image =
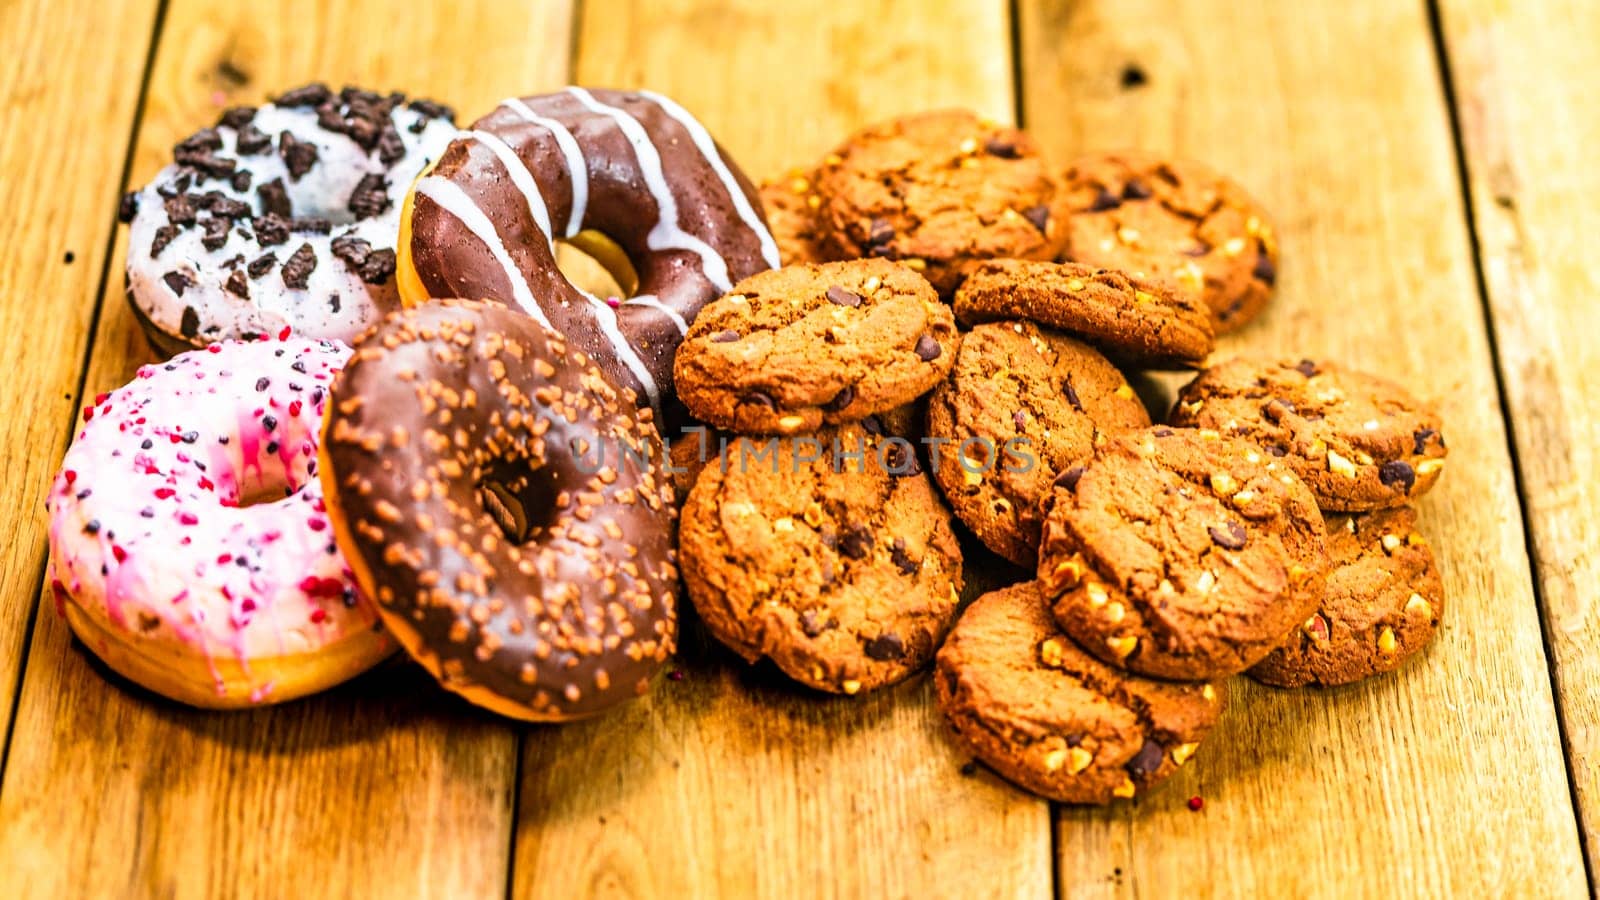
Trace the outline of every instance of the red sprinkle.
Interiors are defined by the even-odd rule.
[[[1189,798],[1187,802],[1188,808],[1192,811],[1200,811],[1203,807],[1204,803],[1203,798],[1198,795],[1196,795]]]
[[[175,494],[175,489],[168,487],[159,487],[154,492],[155,497],[159,499],[167,499],[173,497]]]
[[[219,564],[227,564],[231,562],[233,557],[231,553],[225,553],[219,554],[215,561]]]
[[[302,405],[300,401],[291,401],[288,407],[288,412],[290,416],[295,417],[299,416],[302,409]]]
[[[198,486],[204,490],[213,491],[215,488],[214,484],[209,478],[202,476],[198,482]]]
[[[63,472],[67,484],[69,486],[76,482],[77,474],[75,470],[68,469]]]
[[[216,344],[211,344],[206,348],[208,352],[213,353],[220,353],[221,349],[220,345]]]
[[[344,592],[343,583],[337,578],[322,578],[315,576],[308,576],[298,584],[299,589],[310,597],[319,598],[331,598],[342,597]]]
[[[315,532],[320,532],[324,530],[326,526],[326,522],[321,519],[309,519],[307,522],[308,527]]]
[[[324,609],[318,608],[313,610],[310,616],[310,620],[315,624],[320,624],[328,617]]]
[[[118,545],[112,545],[112,552],[116,562],[121,563],[125,561],[127,556],[124,550]]]
[[[283,341],[288,340],[291,334],[291,329],[289,326],[285,326],[278,334],[278,340]]]
[[[97,406],[103,404],[109,398],[110,394],[103,392],[96,395],[95,400],[95,405]]]
[[[180,513],[179,518],[180,523],[184,525],[194,525],[198,523],[198,519],[197,515],[191,512],[185,511]]]
[[[91,406],[85,406],[82,411],[82,417],[85,422],[92,420],[94,413],[94,408]]]

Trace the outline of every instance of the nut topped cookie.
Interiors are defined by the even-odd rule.
[[[1071,208],[1065,258],[1091,265],[1124,270],[1141,277],[1166,279],[1201,297],[1213,313],[1218,334],[1233,331],[1257,315],[1271,297],[1277,276],[1277,247],[1271,227],[1257,204],[1235,183],[1199,163],[1172,161],[1130,153],[1111,153],[1080,159],[1061,175]]]
[[[814,170],[792,168],[776,179],[763,183],[759,190],[769,229],[778,248],[782,265],[823,262],[825,258],[817,240],[816,215],[821,199],[816,190]]]
[[[1172,424],[1210,429],[1256,442],[1269,454],[1279,457],[1311,487],[1322,509],[1336,511],[1357,511],[1399,506],[1427,492],[1438,479],[1447,452],[1438,416],[1404,389],[1384,379],[1325,361],[1275,361],[1240,357],[1208,369],[1181,390],[1171,415]]]
[[[899,681],[929,662],[953,621],[962,584],[962,559],[948,512],[910,454],[909,443],[876,437],[858,425],[847,425],[811,436],[791,438],[744,438],[730,447],[724,461],[703,467],[682,513],[680,559],[691,600],[711,634],[750,662],[766,656],[794,680],[821,690],[852,695]]]
[[[952,367],[959,339],[951,313],[921,275],[886,260],[857,260],[844,262],[795,266],[759,273],[736,284],[732,292],[702,309],[675,357],[675,381],[680,398],[696,418],[734,432],[792,434],[813,431],[823,424],[850,422],[906,404],[934,387]]]
[[[950,378],[940,384],[929,400],[928,432],[940,448],[934,470],[935,479],[963,522],[991,549],[1017,565],[1033,567],[1043,519],[1038,506],[1059,474],[1090,459],[1098,436],[1149,426],[1148,414],[1119,371],[1094,349],[1069,337],[1028,322],[997,322],[980,325],[965,335]]]
[[[1395,669],[1429,643],[1439,625],[1445,602],[1442,582],[1429,543],[1416,531],[1414,510],[1404,507],[1350,516],[1329,516],[1327,542],[1330,564],[1324,599],[1316,612],[1306,619],[1285,644],[1248,671],[1250,677],[1267,684],[1287,687],[1346,684]]]
[[[1084,470],[1062,473],[1050,499],[1039,555],[1039,576],[1060,626],[1090,653],[1107,662],[1144,675],[1182,680],[1210,680],[1243,671],[1264,657],[1313,612],[1321,599],[1327,563],[1323,519],[1308,488],[1286,467],[1247,442],[1195,430],[1158,427],[1106,440]]]
[[[1148,790],[1185,764],[1217,720],[1226,702],[1221,684],[1179,684],[1140,678],[1108,666],[1085,653],[1057,629],[1037,582],[1019,584],[983,595],[966,610],[938,655],[935,683],[938,702],[961,746],[1005,778],[1041,796],[1067,803],[1103,804]]]
[[[1033,139],[1021,131],[989,122],[966,110],[943,110],[897,118],[859,131],[825,159],[817,175],[820,202],[818,223],[826,250],[833,258],[888,257],[922,271],[943,295],[955,290],[969,262],[991,258],[1051,259],[1059,252],[1066,235],[1065,210],[1060,192]]]
[[[958,319],[967,324],[1003,319],[1030,319],[1080,336],[1114,357],[1146,368],[1198,367],[1214,347],[1210,313],[1197,298],[1162,282],[1128,275],[1124,272],[1069,263],[999,260],[978,264],[953,297],[953,306]]]

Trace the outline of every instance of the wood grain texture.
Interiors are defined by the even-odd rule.
[[[1068,896],[1190,893],[1220,895],[1575,895],[1586,888],[1485,324],[1478,299],[1448,117],[1426,16],[1422,4],[1279,3],[1265,0],[1022,3],[1024,120],[1060,155],[1134,145],[1206,160],[1241,179],[1276,216],[1284,257],[1279,297],[1262,321],[1225,342],[1223,350],[1342,359],[1401,379],[1441,405],[1452,454],[1440,487],[1420,502],[1421,526],[1438,551],[1451,603],[1436,644],[1395,676],[1333,691],[1275,691],[1238,681],[1233,710],[1176,783],[1132,805],[1059,815],[1060,880]],[[1207,801],[1200,815],[1183,806],[1197,792]]]
[[[597,721],[531,732],[526,736],[513,877],[517,896],[753,897],[758,896],[1041,896],[1051,888],[1047,806],[984,775],[961,776],[964,760],[947,741],[925,677],[861,699],[830,699],[798,690],[768,668],[749,669],[690,625],[679,661],[683,681],[661,680],[650,698]],[[677,0],[587,7],[578,48],[579,82],[653,88],[691,108],[755,179],[816,158],[850,130],[874,119],[933,106],[964,104],[1005,119],[1012,109],[1008,24],[1002,3],[787,5],[746,1],[701,5]]]
[[[280,707],[233,715],[182,709],[109,679],[71,639],[62,619],[42,610],[22,688],[0,808],[0,877],[8,886],[36,896],[504,896],[507,875],[516,743],[511,727],[449,698],[416,669],[398,661],[330,694]],[[215,119],[222,105],[252,101],[311,79],[404,90],[455,103],[470,119],[510,89],[564,83],[568,76],[570,5],[473,2],[408,7],[402,16],[387,2],[289,0],[264,16],[256,6],[216,0],[177,0],[167,11],[132,172],[132,183],[142,183],[169,159],[171,144]],[[117,386],[149,356],[122,295],[120,246],[108,284],[86,388],[91,393]],[[85,198],[77,215],[104,236],[116,209],[114,185]],[[39,448],[28,490],[40,490],[60,448]],[[84,127],[84,119],[60,113],[64,127]],[[78,92],[93,96],[105,86],[83,84]],[[37,592],[36,572],[21,580]],[[121,159],[98,164],[117,171]],[[7,316],[29,307],[6,305]]]
[[[1447,0],[1440,12],[1449,57],[1484,277],[1510,413],[1558,697],[1564,715],[1570,765],[1591,863],[1600,852],[1600,703],[1594,686],[1600,683],[1600,607],[1594,603],[1594,585],[1600,578],[1600,522],[1594,513],[1600,502],[1600,418],[1593,414],[1593,395],[1600,391],[1600,272],[1595,268],[1592,236],[1600,225],[1600,175],[1590,150],[1600,139],[1600,81],[1595,78],[1593,48],[1600,39],[1600,7],[1578,0],[1532,4],[1482,0]]]
[[[0,106],[7,122],[0,135],[0,259],[0,356],[9,371],[0,385],[0,537],[0,742],[10,721],[29,619],[46,551],[43,498],[67,442],[100,278],[110,243],[120,178],[156,17],[155,1],[124,3],[107,10],[98,2],[36,2],[0,4]],[[84,122],[95,122],[96,139],[84,139]],[[77,51],[64,58],[57,50],[69,41]]]

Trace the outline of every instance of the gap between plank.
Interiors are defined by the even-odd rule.
[[[1594,863],[1590,856],[1589,843],[1584,837],[1584,822],[1577,792],[1571,740],[1555,665],[1549,613],[1537,567],[1536,545],[1532,531],[1528,497],[1516,440],[1516,421],[1511,412],[1506,377],[1484,268],[1483,255],[1454,80],[1439,0],[1424,0],[1454,148],[1456,166],[1472,253],[1473,271],[1494,367],[1497,400],[1506,429],[1506,443],[1518,500],[1518,508],[1525,553],[1529,561],[1532,592],[1539,615],[1539,622],[1572,811],[1577,828],[1579,848],[1591,894],[1596,890]]]
[[[110,231],[106,242],[103,262],[96,285],[94,302],[68,422],[66,447],[70,448],[78,414],[83,398],[104,304],[118,233],[121,226],[119,221]],[[48,569],[49,546],[34,579],[33,602],[24,627],[12,706],[2,735],[3,747],[0,751],[0,789],[2,789],[31,652],[32,642],[41,606],[39,599]],[[118,181],[117,199],[126,193],[145,110],[156,55],[164,26],[169,0],[158,0],[125,151],[124,162]]]

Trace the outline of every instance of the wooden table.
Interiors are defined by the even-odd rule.
[[[1592,71],[1600,11],[1586,0],[1213,0],[1053,0],[775,4],[757,0],[548,3],[170,0],[7,0],[0,12],[0,341],[6,373],[0,388],[0,724],[6,739],[0,802],[0,893],[45,896],[747,896],[1578,895],[1590,889],[1600,821],[1600,676],[1596,492],[1600,422],[1587,391],[1600,388],[1600,272],[1587,252],[1600,232],[1600,79]],[[952,104],[1022,121],[1058,155],[1133,144],[1208,160],[1244,181],[1278,217],[1285,259],[1276,305],[1224,348],[1335,357],[1404,378],[1442,405],[1453,455],[1444,482],[1419,505],[1452,598],[1439,641],[1397,676],[1334,691],[1270,691],[1239,680],[1224,724],[1172,784],[1135,802],[1093,811],[1055,807],[975,772],[945,739],[925,678],[864,699],[823,700],[754,676],[692,636],[681,663],[687,677],[597,722],[531,729],[476,713],[398,662],[323,697],[243,714],[204,714],[157,701],[104,678],[41,595],[46,549],[42,500],[84,398],[122,383],[148,354],[121,294],[124,237],[112,216],[120,192],[151,177],[177,141],[219,111],[313,78],[399,89],[445,99],[473,118],[502,96],[575,83],[654,87],[694,109],[755,177],[817,156],[853,127],[890,114]]]

